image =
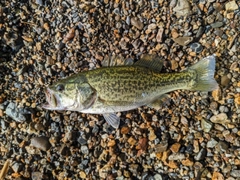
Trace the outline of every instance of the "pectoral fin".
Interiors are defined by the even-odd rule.
[[[164,103],[169,99],[169,96],[166,94],[161,95],[158,99],[157,99],[151,103],[149,104],[148,105],[148,106],[157,110],[159,110]]]
[[[119,117],[114,113],[106,113],[108,114],[103,114],[103,115],[105,119],[113,128],[117,129],[119,127],[120,121],[120,117]]]
[[[96,101],[97,97],[97,93],[95,89],[94,89],[87,83],[83,83],[79,88],[78,86],[79,98],[80,96],[79,101],[79,105],[80,103],[83,107],[83,109],[86,109],[92,106],[92,104]]]
[[[161,71],[163,64],[163,60],[160,58],[161,57],[155,54],[146,54],[144,55],[135,63],[134,64],[134,65],[139,66],[147,67],[151,69],[159,72],[160,71]]]

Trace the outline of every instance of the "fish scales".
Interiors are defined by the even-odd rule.
[[[170,88],[174,90],[178,87],[176,85],[188,86],[186,85],[191,81],[193,77],[193,73],[185,72],[169,74],[165,74],[156,72],[144,67],[121,67],[103,68],[92,71],[85,75],[88,82],[98,93],[100,98],[106,100],[123,101],[135,101],[137,97],[139,101],[148,99],[152,100],[151,96],[155,97],[156,95],[160,95],[166,92]]]

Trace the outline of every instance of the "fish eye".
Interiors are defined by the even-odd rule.
[[[57,91],[62,92],[65,88],[63,84],[58,84],[56,88]]]

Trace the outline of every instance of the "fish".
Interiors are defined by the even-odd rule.
[[[126,64],[107,67],[107,66],[87,71],[81,72],[60,80],[47,87],[45,90],[46,102],[42,107],[49,110],[62,110],[77,111],[82,113],[95,114],[102,114],[107,122],[114,128],[118,128],[120,123],[120,117],[116,115],[119,112],[131,110],[143,106],[155,107],[153,106],[160,103],[166,97],[166,93],[176,90],[207,91],[212,91],[218,88],[218,84],[214,78],[216,60],[215,55],[211,55],[204,58],[195,64],[180,72],[168,73],[161,73],[163,62],[160,56],[146,54],[135,63],[134,64],[127,62]]]

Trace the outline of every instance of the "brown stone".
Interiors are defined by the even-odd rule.
[[[167,163],[167,167],[168,166],[173,169],[177,168],[178,167],[176,162],[174,161],[169,161],[169,163]]]
[[[218,101],[222,99],[222,93],[220,88],[217,89],[213,91],[212,90],[212,95],[215,101]]]
[[[156,137],[155,133],[153,129],[150,129],[150,132],[148,136],[148,139],[151,141],[155,140],[157,136]]]
[[[172,145],[170,149],[173,153],[177,153],[179,150],[181,146],[181,144],[180,143],[176,143]]]
[[[182,160],[182,164],[185,166],[193,166],[194,162],[189,159],[184,159],[186,160]]]
[[[224,180],[224,176],[220,173],[218,172],[214,172],[212,178],[212,180]]]
[[[173,38],[177,38],[179,35],[176,29],[172,29],[171,33],[172,37]]]
[[[137,141],[132,137],[130,137],[127,142],[131,145],[134,146],[135,145]]]
[[[171,68],[172,70],[176,70],[178,67],[178,62],[175,60],[171,60]]]
[[[240,105],[240,93],[239,93],[235,95],[235,97],[234,101],[236,105]]]
[[[145,138],[142,138],[140,139],[136,148],[137,149],[142,149],[140,150],[145,151],[147,149],[148,145],[148,139],[144,137]]]
[[[130,127],[126,126],[123,126],[121,129],[121,134],[128,134],[130,130]]]
[[[109,147],[111,147],[115,145],[116,144],[115,140],[110,140],[107,145]]]

